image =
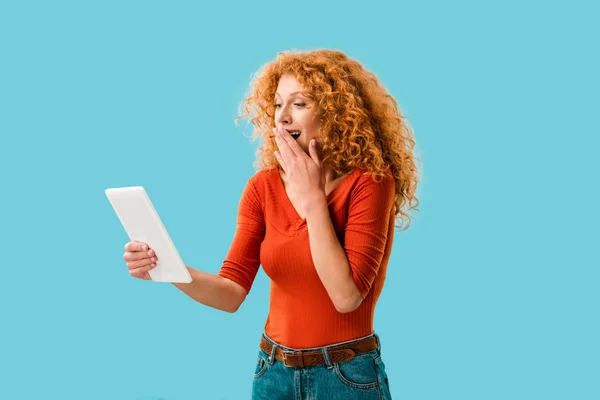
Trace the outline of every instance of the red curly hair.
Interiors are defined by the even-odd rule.
[[[275,95],[280,77],[285,74],[292,74],[306,90],[306,95],[316,104],[321,125],[319,153],[322,161],[333,169],[335,178],[350,172],[356,168],[364,169],[377,182],[386,175],[386,171],[389,167],[396,183],[395,210],[396,219],[407,222],[406,229],[410,226],[409,209],[418,210],[419,201],[416,196],[419,175],[416,165],[417,158],[413,154],[415,143],[412,131],[399,109],[397,102],[380,83],[377,77],[358,62],[349,58],[343,52],[330,50],[279,52],[275,61],[263,65],[255,75],[251,83],[251,89],[240,108],[243,112],[235,120],[249,117],[254,127],[252,141],[261,138],[265,144],[258,149],[260,169],[278,168],[278,162],[274,155],[277,146],[271,130],[275,127]]]

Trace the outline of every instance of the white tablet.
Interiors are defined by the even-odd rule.
[[[135,187],[109,188],[105,192],[127,234],[131,241],[138,241],[146,243],[154,250],[158,259],[156,267],[150,270],[149,274],[153,281],[183,283],[190,283],[192,278],[177,251],[160,218],[143,187],[137,186]]]

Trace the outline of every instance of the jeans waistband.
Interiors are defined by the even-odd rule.
[[[319,347],[298,349],[284,346],[278,343],[273,340],[265,333],[263,333],[263,337],[272,344],[280,348],[285,351],[294,351],[296,352],[301,351],[305,352],[306,351],[316,351],[340,346],[362,340],[367,338],[374,337],[377,339],[378,351],[381,347],[379,336],[375,333],[359,338],[354,339],[347,341],[341,342]]]

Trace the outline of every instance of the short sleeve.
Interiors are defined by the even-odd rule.
[[[352,278],[363,298],[366,297],[378,273],[384,254],[387,242],[388,231],[395,200],[395,181],[391,175],[387,175],[379,183],[374,181],[370,176],[363,176],[351,194],[349,210],[344,240],[344,246],[351,270]]]
[[[263,208],[257,191],[251,180],[249,180],[243,192],[238,208],[238,213],[235,233],[232,243],[221,268],[218,274],[235,282],[242,286],[249,293],[259,268],[260,264],[260,247],[265,235],[265,226]]]

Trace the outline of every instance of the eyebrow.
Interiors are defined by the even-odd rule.
[[[298,94],[301,94],[302,95],[301,91],[298,91],[290,93],[290,96]],[[276,91],[276,95],[279,95],[281,98],[281,95],[277,92]]]

